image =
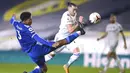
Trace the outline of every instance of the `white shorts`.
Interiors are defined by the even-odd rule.
[[[108,52],[116,52],[116,49],[118,45],[118,42],[116,42],[111,44],[107,43],[105,45],[105,49],[108,49]]]
[[[71,51],[72,53],[74,49],[78,47],[78,44],[75,42],[78,40],[75,40],[69,44],[65,45],[61,47],[56,50],[55,51],[55,52],[59,52],[66,48],[67,49]],[[62,39],[66,38],[66,36],[56,35],[54,41],[62,40]]]

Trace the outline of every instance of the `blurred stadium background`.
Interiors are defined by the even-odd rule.
[[[130,0],[1,0],[0,5],[0,73],[22,73],[23,70],[31,71],[35,65],[28,56],[24,53],[20,51],[20,46],[15,36],[15,32],[13,28],[9,23],[9,19],[10,19],[13,13],[15,13],[19,18],[19,14],[23,11],[30,11],[33,15],[33,25],[32,25],[36,32],[42,37],[47,39],[48,40],[53,40],[54,37],[58,30],[58,27],[60,23],[60,19],[64,11],[66,11],[66,2],[69,1],[76,3],[79,7],[79,15],[85,16],[87,20],[88,18],[90,13],[95,12],[97,12],[101,14],[102,18],[101,23],[91,26],[85,28],[86,32],[87,32],[86,35],[82,36],[78,38],[79,42],[78,42],[81,49],[81,55],[80,57],[74,64],[71,68],[71,73],[79,73],[77,72],[84,73],[98,73],[99,69],[105,65],[106,58],[106,54],[108,50],[103,51],[104,45],[104,40],[97,42],[96,39],[98,37],[105,31],[105,28],[109,21],[109,16],[112,12],[113,13],[117,15],[118,22],[123,26],[125,33],[125,34],[127,41],[127,45],[128,49],[124,50],[123,46],[122,37],[120,37],[119,45],[117,49],[117,53],[118,55],[121,59],[121,63],[123,67],[127,70],[126,73],[130,73]],[[72,53],[66,49],[64,49],[61,53],[57,54],[52,60],[47,63],[49,68],[49,69],[48,73],[64,73],[63,68],[62,70],[62,65],[68,61],[69,57]],[[113,60],[110,65],[111,69],[109,69],[108,73],[118,73],[118,70],[115,69],[116,65]]]

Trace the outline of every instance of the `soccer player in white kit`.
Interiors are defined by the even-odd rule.
[[[54,40],[57,41],[65,38],[72,33],[77,30],[78,26],[78,21],[76,20],[77,16],[77,5],[76,5],[73,3],[68,2],[68,10],[65,12],[64,13],[62,16],[61,20],[61,24],[60,24],[58,33],[56,35]],[[45,57],[46,60],[50,60],[55,54],[60,52],[61,51],[65,48],[69,48],[68,49],[73,51],[73,54],[70,58],[68,62],[69,63],[66,63],[63,67],[66,73],[69,73],[69,68],[72,63],[76,60],[77,60],[80,55],[80,50],[76,43],[76,41],[73,41],[73,42],[69,44],[64,46],[53,52],[52,52],[46,56]]]
[[[116,21],[116,16],[112,14],[110,17],[110,23],[107,25],[105,34],[96,40],[98,40],[98,41],[106,37],[105,44],[105,48],[109,48],[109,53],[108,51],[107,58],[108,60],[106,61],[108,61],[106,65],[103,70],[104,71],[100,71],[100,73],[106,73],[107,69],[109,66],[111,59],[112,58],[114,58],[117,64],[120,69],[120,73],[124,73],[125,72],[123,68],[120,63],[120,61],[117,55],[116,54],[116,48],[118,44],[118,40],[119,34],[120,32],[123,38],[124,44],[124,48],[126,49],[127,48],[125,36],[123,32],[123,30],[122,26],[118,23]]]

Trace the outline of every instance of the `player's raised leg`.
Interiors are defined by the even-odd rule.
[[[60,40],[58,41],[53,44],[52,47],[56,48],[56,49],[62,46],[70,43],[78,37],[78,36],[86,34],[84,33],[86,32],[82,29],[79,31],[77,31],[65,38],[66,39]]]
[[[45,59],[47,63],[47,61],[48,61],[53,58],[57,52],[60,52],[65,47],[63,45],[65,45],[71,43],[73,40],[75,40],[78,36],[83,35],[85,34],[85,31],[83,29],[80,29],[80,31],[75,32],[67,37],[68,37],[62,40],[60,40],[53,44],[53,47],[55,47],[55,48],[59,48],[59,50],[58,51],[56,50],[56,51],[53,51],[47,55],[45,55]],[[61,47],[62,45],[63,47]],[[58,45],[60,45],[58,46]],[[57,46],[57,47],[56,46]],[[60,48],[59,48],[60,47]]]

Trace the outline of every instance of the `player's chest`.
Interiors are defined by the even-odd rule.
[[[77,17],[74,17],[70,16],[69,19],[73,24],[76,24],[77,23],[76,18]]]
[[[107,31],[110,32],[118,32],[119,28],[118,26],[113,24],[114,25],[110,25],[107,27]]]

